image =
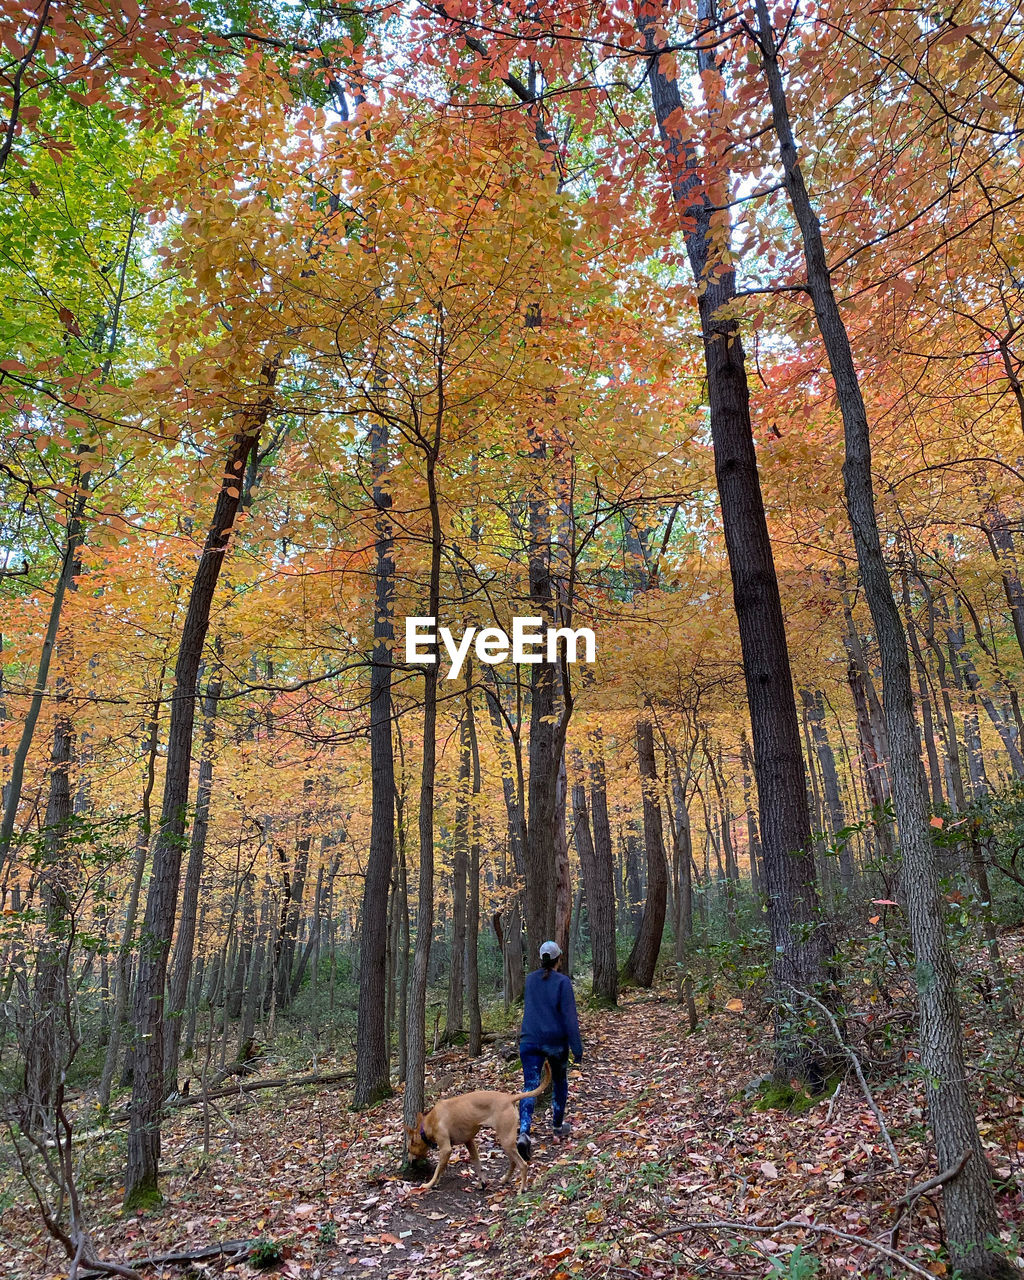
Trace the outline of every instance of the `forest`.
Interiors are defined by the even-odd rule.
[[[480,1277],[491,1268],[516,1279],[1024,1277],[1024,11],[1016,0],[677,0],[0,0],[0,1268],[17,1280]],[[511,1153],[496,1121],[464,1150],[430,1152],[437,1099],[530,1090],[526,1021],[552,966],[557,992],[575,991],[583,1050],[518,1129],[525,1190],[497,1182]]]

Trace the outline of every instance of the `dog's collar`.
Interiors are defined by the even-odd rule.
[[[429,1148],[436,1149],[437,1143],[428,1137],[422,1125],[420,1126],[420,1136]]]

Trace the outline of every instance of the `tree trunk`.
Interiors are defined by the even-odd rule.
[[[569,933],[572,915],[573,895],[570,874],[566,825],[566,810],[568,794],[567,777],[563,750],[560,758],[557,781],[554,838],[554,895],[555,903],[553,932],[551,936],[567,957],[569,949]]]
[[[467,911],[467,943],[466,966],[467,999],[469,1011],[469,1033],[468,1052],[471,1057],[478,1057],[482,1051],[482,1025],[479,984],[480,872],[481,851],[479,798],[481,791],[481,774],[479,744],[477,736],[470,678],[467,670],[466,717],[472,764],[472,797],[470,809],[470,851]]]
[[[1012,530],[1008,521],[996,505],[984,513],[983,524],[993,557],[999,567],[1001,579],[1019,649],[1024,657],[1024,586],[1020,580],[1017,554]]]
[[[452,937],[446,1017],[446,1040],[450,1043],[464,1033],[465,977],[465,962],[467,927],[467,901],[469,862],[472,757],[467,716],[465,710],[459,727],[460,743],[458,782],[452,837],[453,843],[453,870]],[[470,682],[470,668],[467,662],[466,676],[467,690]]]
[[[901,578],[902,596],[908,639],[916,673],[922,714],[924,744],[928,762],[928,772],[933,808],[937,811],[943,806],[942,775],[935,738],[932,705],[928,680],[928,671],[918,638],[911,602],[908,575],[904,572]]]
[[[687,802],[686,786],[691,772],[688,764],[686,782],[681,775],[677,758],[672,752],[672,784],[675,797],[676,825],[674,860],[678,867],[676,900],[677,912],[675,927],[675,958],[678,974],[678,996],[680,1003],[686,1004],[690,1031],[696,1031],[698,1019],[694,997],[691,964],[693,945],[693,914],[692,833]]]
[[[524,850],[526,928],[530,961],[536,961],[542,943],[555,935],[555,836],[558,778],[561,755],[558,727],[554,664],[537,661],[530,668],[531,712],[528,752],[528,801]],[[530,603],[543,628],[554,626],[554,601],[551,578],[551,541],[546,497],[531,497],[529,504],[529,538],[528,561]],[[534,441],[531,456],[541,459],[546,456],[546,444]]]
[[[525,852],[526,828],[523,810],[523,779],[521,746],[516,731],[512,732],[513,756],[509,751],[505,739],[506,728],[493,666],[485,670],[485,695],[499,760],[507,820],[508,844],[516,876],[525,880]],[[524,962],[520,897],[517,890],[510,910],[504,912],[500,924],[499,944],[502,950],[505,996],[508,1002],[522,999],[524,987]]]
[[[390,1068],[387,1029],[385,1023],[388,884],[395,859],[395,787],[391,679],[394,595],[393,533],[388,515],[392,500],[383,478],[387,465],[387,426],[381,419],[372,429],[371,450],[374,475],[373,500],[377,510],[376,541],[374,646],[370,680],[371,814],[370,846],[363,894],[354,1106],[367,1107],[390,1093]]]
[[[194,951],[196,920],[209,820],[213,773],[213,746],[216,734],[216,710],[222,687],[222,681],[218,667],[210,677],[203,705],[204,719],[204,747],[198,775],[195,812],[167,999],[165,1038],[165,1077],[167,1090],[172,1091],[176,1087],[182,1024]],[[215,642],[215,649],[220,650],[219,642]]]
[[[434,913],[434,794],[436,767],[437,656],[435,643],[434,662],[424,667],[423,750],[418,820],[420,852],[416,937],[407,1021],[407,1064],[403,1110],[405,1126],[412,1127],[424,1105],[424,1083],[426,1044],[426,1006]],[[441,524],[436,479],[436,445],[426,450],[426,477],[430,523],[430,560],[427,616],[438,617],[440,604]]]
[[[801,693],[810,730],[821,773],[829,832],[834,839],[846,825],[835,758],[827,733],[824,701],[821,692],[802,689]],[[848,841],[844,840],[839,848],[839,868],[843,891],[850,892],[853,887],[854,873],[852,855]]]
[[[741,757],[743,773],[743,789],[752,893],[756,896],[763,892],[762,878],[760,863],[760,841],[751,783],[751,776],[753,772],[753,764],[746,733],[741,735]]]
[[[958,617],[954,620],[947,620],[946,632],[950,650],[951,661],[958,670],[963,682],[985,709],[1002,742],[1014,776],[1019,779],[1024,777],[1024,759],[1018,745],[1018,733],[1016,725],[1006,721],[984,689],[972,656],[967,647],[962,620]]]
[[[160,826],[155,843],[143,930],[146,943],[140,952],[134,1004],[135,1067],[128,1142],[124,1204],[127,1211],[159,1203],[160,1117],[163,1089],[164,989],[177,900],[188,802],[196,687],[214,594],[238,508],[245,464],[270,409],[265,390],[263,399],[246,431],[232,442],[213,517],[195,575],[176,662]],[[274,384],[275,370],[264,371],[266,388]]]
[[[299,821],[295,845],[295,853],[290,876],[286,876],[275,960],[276,971],[275,994],[278,1009],[286,1008],[291,1003],[296,950],[312,840],[310,828],[311,817],[308,806],[308,799],[314,788],[314,779],[308,776],[303,779],[304,806]]]
[[[969,1090],[956,988],[956,974],[945,931],[944,908],[929,832],[928,797],[916,730],[907,642],[884,559],[875,508],[869,424],[845,325],[835,298],[819,222],[809,196],[798,160],[772,26],[765,0],[756,0],[760,47],[787,190],[802,237],[809,290],[829,363],[844,424],[846,455],[843,470],[847,503],[863,589],[871,612],[881,656],[883,701],[891,755],[892,787],[903,865],[902,883],[915,958],[920,1015],[921,1068],[939,1169],[957,1166],[966,1152],[972,1153],[960,1173],[945,1184],[943,1193],[950,1258],[968,1280],[992,1280],[1019,1275],[1015,1267],[992,1252],[989,1242],[998,1235],[999,1224],[989,1168],[978,1130]]]
[[[12,760],[11,774],[4,789],[4,805],[0,828],[0,876],[4,871],[10,854],[23,785],[25,768],[46,689],[50,666],[56,642],[64,600],[68,590],[72,589],[84,536],[83,518],[92,475],[91,470],[81,471],[77,463],[73,496],[69,505],[65,540],[60,571],[54,591],[32,694]]]
[[[685,111],[676,75],[666,76],[659,65],[656,16],[663,6],[647,8],[636,20],[652,58],[647,77],[668,166],[672,197],[685,214],[687,253],[700,294],[698,303],[704,347],[715,470],[741,646],[760,811],[760,831],[776,982],[787,999],[787,982],[807,989],[822,985],[829,944],[820,916],[797,714],[782,607],[759,480],[752,431],[744,352],[738,325],[728,312],[736,294],[735,270],[710,258],[715,238],[713,202],[700,185],[701,155],[681,136]],[[776,1068],[781,1075],[803,1074],[810,1069],[807,1047],[799,1045],[781,1011],[776,1026]],[[698,69],[724,89],[711,47],[698,52]],[[698,11],[701,28],[713,29],[717,16],[713,0],[699,0]]]
[[[45,931],[37,954],[33,996],[23,1011],[24,1087],[27,1114],[22,1123],[31,1132],[52,1134],[56,1124],[54,1110],[71,1044],[71,1005],[64,995],[64,980],[74,939],[73,921],[69,918],[75,877],[69,847],[73,812],[69,774],[74,756],[74,734],[66,709],[67,690],[58,682],[58,704],[49,775],[50,788],[45,818],[43,865],[40,870],[40,897]]]
[[[610,1005],[617,1004],[618,982],[615,925],[615,896],[610,839],[600,857],[592,835],[587,806],[587,793],[582,756],[577,752],[574,757],[575,780],[572,787],[572,805],[574,840],[580,866],[586,900],[593,961],[593,995],[598,1001]]]
[[[141,815],[137,832],[132,881],[121,938],[115,963],[114,1011],[110,1037],[108,1041],[100,1081],[98,1102],[102,1113],[108,1108],[120,1050],[125,1039],[128,1021],[130,974],[135,927],[148,854],[151,829],[151,802],[155,781],[156,760],[159,741],[159,724],[165,668],[161,666],[151,717],[147,727],[146,756],[146,778],[141,799]]]
[[[666,909],[667,887],[667,866],[657,785],[657,774],[652,723],[648,718],[637,723],[637,745],[640,777],[643,790],[643,817],[647,872],[647,894],[640,926],[632,951],[624,966],[620,979],[623,985],[632,984],[649,988],[653,983],[662,940]]]

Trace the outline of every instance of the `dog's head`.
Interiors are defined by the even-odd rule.
[[[429,1147],[423,1133],[423,1124],[424,1118],[423,1113],[418,1113],[415,1126],[405,1126],[409,1156],[418,1160],[428,1158]]]

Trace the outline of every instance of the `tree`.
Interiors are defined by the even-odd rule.
[[[931,1125],[940,1168],[955,1167],[966,1149],[973,1153],[959,1174],[947,1184],[945,1194],[947,1231],[953,1258],[966,1277],[1015,1276],[1017,1270],[991,1250],[998,1224],[990,1173],[978,1131],[968,1086],[954,968],[945,932],[942,899],[929,836],[928,794],[919,749],[906,636],[893,593],[880,539],[873,490],[870,428],[846,329],[833,290],[823,238],[799,161],[779,59],[777,38],[764,0],[757,0],[757,46],[761,56],[786,185],[803,242],[808,286],[836,390],[844,425],[846,454],[843,472],[846,498],[861,579],[878,636],[883,676],[883,702],[889,744],[893,794],[902,856],[902,883],[917,965],[921,1058]]]

